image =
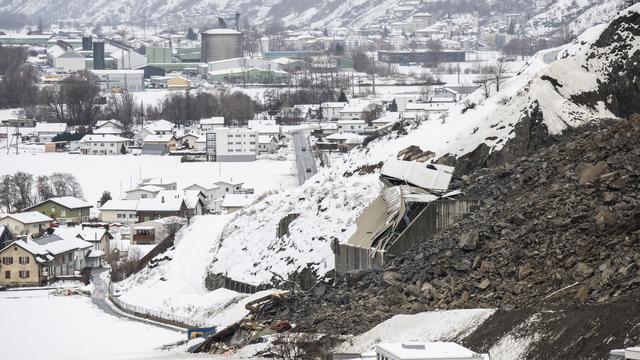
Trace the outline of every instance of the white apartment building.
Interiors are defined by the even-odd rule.
[[[92,70],[92,72],[97,78],[97,82],[101,90],[106,91],[122,91],[122,90],[134,92],[144,90],[144,70]]]
[[[99,155],[117,155],[122,154],[122,149],[124,145],[125,154],[130,140],[128,139],[113,135],[85,135],[79,142],[80,150],[82,154]]]
[[[207,141],[206,146],[208,160],[222,162],[232,162],[255,161],[258,150],[258,132],[245,128],[217,128],[212,131],[208,132],[206,136]]]

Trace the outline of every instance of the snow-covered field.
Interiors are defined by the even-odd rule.
[[[246,187],[254,188],[257,195],[269,191],[278,191],[298,185],[292,161],[262,160],[245,163],[235,163],[231,162],[219,163],[209,162],[181,163],[178,156],[127,155],[109,156],[97,156],[56,153],[8,155],[4,152],[0,157],[0,175],[11,174],[19,170],[28,172],[34,175],[48,175],[54,172],[70,173],[76,176],[83,189],[86,200],[94,205],[103,191],[109,190],[114,198],[138,184],[141,178],[161,177],[168,182],[177,180],[179,189],[197,181],[214,181],[218,179],[244,182]]]
[[[205,288],[204,283],[207,268],[214,258],[214,250],[218,247],[220,233],[232,215],[195,216],[191,225],[177,233],[175,249],[160,255],[162,257],[169,257],[173,260],[163,262],[153,269],[147,268],[122,282],[117,284],[118,293],[121,294],[120,299],[130,304],[174,314],[191,319],[195,322],[222,328],[238,321],[249,313],[243,306],[248,302],[266,295],[269,291],[260,292],[249,296],[225,289],[220,289],[210,292]],[[231,260],[237,263],[243,263],[243,257],[232,256]]]
[[[0,347],[3,359],[19,360],[46,359],[50,360],[97,359],[187,358],[188,355],[177,352],[173,354],[159,349],[159,347],[176,343],[187,338],[184,333],[161,328],[147,324],[113,316],[105,313],[94,305],[88,297],[80,296],[54,296],[45,290],[32,291],[0,292],[0,312],[3,326],[0,327]]]

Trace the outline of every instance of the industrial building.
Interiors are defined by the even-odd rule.
[[[97,82],[102,91],[110,91],[115,92],[130,91],[132,92],[144,90],[144,70],[92,70],[92,72],[97,78]]]
[[[234,58],[238,58],[243,57],[242,42],[242,33],[233,29],[212,29],[201,33],[201,62],[209,62]]]
[[[61,71],[70,72],[85,70],[86,66],[85,57],[81,54],[77,52],[71,47],[63,42],[59,43],[47,49],[47,57],[49,65]]]
[[[255,161],[258,150],[258,132],[245,128],[230,128],[223,127],[216,128],[206,134],[206,151],[208,160],[220,162],[234,162]]]
[[[386,63],[401,64],[420,63],[435,64],[440,63],[465,62],[465,51],[427,51],[378,51],[378,60]]]

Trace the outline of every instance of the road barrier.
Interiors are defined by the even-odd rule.
[[[126,303],[114,295],[114,289],[113,284],[109,284],[109,293],[108,298],[117,308],[123,312],[136,317],[152,320],[163,324],[170,325],[187,329],[192,328],[205,326],[206,325],[202,322],[168,313],[157,310],[150,309]]]

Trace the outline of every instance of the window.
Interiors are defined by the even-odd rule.
[[[70,253],[68,255],[68,260],[69,262],[73,260],[73,255],[74,254]]]
[[[147,194],[142,194],[141,193],[140,198],[145,199],[143,198],[147,198]]]
[[[29,278],[30,274],[30,272],[28,271],[19,271],[19,277],[22,279]]]
[[[66,215],[66,211],[63,209],[61,209],[60,215],[63,217],[67,216]]]
[[[11,271],[5,271],[5,272],[4,278],[6,279],[10,279],[11,277]]]
[[[136,218],[136,215],[134,214],[129,214],[129,218]]]
[[[126,218],[126,214],[119,214],[121,213],[117,214],[117,217],[118,219],[122,219]]]
[[[29,264],[29,262],[30,258],[26,256],[23,256],[19,257],[19,264],[24,265]]]
[[[2,264],[5,265],[9,265],[13,264],[13,258],[11,257],[3,257],[2,260]]]

